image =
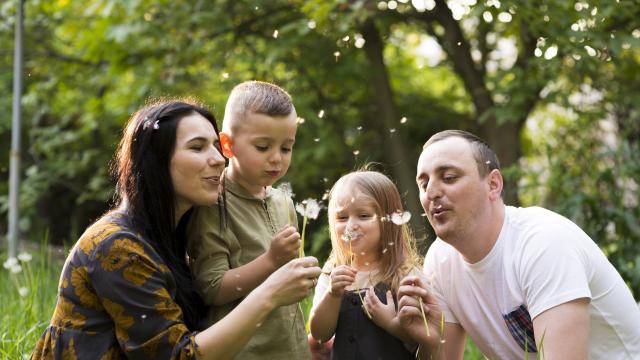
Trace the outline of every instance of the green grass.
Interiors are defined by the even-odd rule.
[[[29,261],[20,261],[21,272],[13,273],[10,269],[0,268],[0,302],[2,309],[0,320],[0,359],[14,359],[29,358],[35,344],[48,324],[55,306],[58,280],[62,264],[60,259],[54,260],[47,251],[42,250],[31,254],[33,258]],[[3,253],[0,257],[3,263],[7,260],[7,254]],[[22,296],[19,291],[21,288],[23,292]]]

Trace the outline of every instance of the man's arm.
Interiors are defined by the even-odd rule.
[[[590,330],[589,299],[582,298],[567,302],[549,309],[541,313],[533,319],[533,323],[535,338],[538,350],[542,358],[547,360],[562,359],[587,359],[588,355],[588,341]]]

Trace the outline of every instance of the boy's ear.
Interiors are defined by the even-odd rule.
[[[232,158],[233,157],[233,153],[232,148],[233,143],[230,136],[227,134],[223,132],[222,131],[219,135],[222,151],[223,155],[228,158]]]

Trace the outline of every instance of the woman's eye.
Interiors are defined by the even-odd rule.
[[[199,152],[202,151],[203,147],[200,145],[195,145],[191,146],[191,148],[193,151]]]

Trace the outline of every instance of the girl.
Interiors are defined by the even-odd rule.
[[[296,302],[305,297],[320,272],[315,259],[310,257],[291,261],[273,273],[222,320],[200,332],[194,331],[203,314],[200,298],[195,293],[186,260],[184,236],[177,228],[185,219],[189,210],[196,205],[211,205],[217,201],[219,181],[225,162],[221,152],[215,119],[209,111],[192,102],[169,100],[151,104],[136,112],[127,125],[116,156],[117,193],[118,205],[86,230],[69,254],[61,274],[57,304],[50,323],[35,347],[31,359],[193,359],[230,359],[245,345],[261,322],[277,307]]]
[[[401,220],[390,221],[392,217],[402,217],[403,209],[399,192],[391,180],[381,173],[373,171],[355,171],[339,179],[331,190],[328,211],[331,240],[333,249],[316,288],[310,320],[311,336],[323,342],[328,341],[335,335],[331,359],[412,359],[410,340],[400,325],[396,313],[395,297],[401,279],[419,267],[411,236],[406,225]]]

